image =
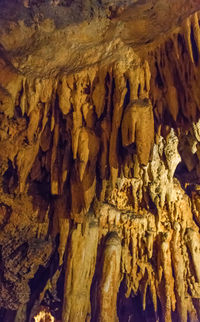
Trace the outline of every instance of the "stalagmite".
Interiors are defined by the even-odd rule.
[[[120,271],[121,249],[121,245],[120,240],[116,232],[111,232],[107,237],[104,247],[102,268],[101,275],[101,279],[99,283],[99,291],[98,289],[99,297],[99,312],[97,317],[97,321],[117,321],[117,314],[116,310],[118,289],[120,284]]]
[[[180,230],[181,228],[179,223],[175,222],[173,234],[171,242],[172,246],[172,260],[175,278],[175,287],[177,294],[177,309],[179,313],[180,319],[181,321],[186,322],[187,320],[187,307],[185,304],[185,292],[186,294],[185,285],[181,282],[184,280],[185,266],[183,255],[181,249]]]
[[[174,281],[172,271],[171,256],[170,251],[170,247],[169,243],[171,239],[171,233],[169,232],[165,232],[167,233],[164,233],[163,239],[161,247],[161,260],[163,267],[164,283],[165,295],[164,303],[162,303],[164,307],[163,306],[164,312],[164,317],[165,321],[171,321],[171,311],[175,311],[175,305],[176,301],[174,293]]]
[[[90,289],[94,272],[95,266],[95,262],[97,250],[98,234],[98,228],[97,224],[92,217],[87,219],[86,227],[84,233],[82,233],[82,228],[80,223],[75,230],[73,230],[70,243],[65,276],[64,298],[63,307],[63,312],[62,317],[63,321],[86,321],[88,315],[89,317],[91,312],[90,303]]]
[[[192,229],[193,228],[188,228],[188,229],[186,233],[186,241],[192,257],[192,263],[194,266],[196,277],[197,282],[200,283],[200,272],[199,265],[200,255],[199,242],[199,238],[200,238],[199,234]]]

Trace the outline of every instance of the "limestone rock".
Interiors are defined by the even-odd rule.
[[[200,321],[200,233],[200,122],[200,72],[200,3],[196,0],[121,1],[65,0],[46,1],[30,0],[7,1],[1,0],[0,5],[0,322],[19,322],[46,319],[58,321],[185,321]]]

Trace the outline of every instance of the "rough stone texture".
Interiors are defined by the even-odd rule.
[[[86,68],[91,65],[104,60],[109,62],[122,59],[124,50],[127,46],[143,52],[146,44],[146,47],[155,40],[161,37],[161,40],[171,30],[196,10],[200,9],[199,1],[195,0],[176,0],[172,2],[171,0],[123,0],[104,1],[88,0],[58,1],[44,0],[19,0],[11,1],[1,0],[0,29],[0,35],[1,51],[5,56],[14,66],[18,70],[31,76],[40,77],[45,75],[54,74],[64,69],[69,72],[82,68]]]
[[[0,320],[7,322],[39,321],[43,319],[51,321],[147,321],[200,321],[200,185],[200,80],[199,75],[200,59],[200,1],[150,1],[118,1],[44,0],[4,1],[0,2]]]

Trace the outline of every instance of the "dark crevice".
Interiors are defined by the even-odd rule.
[[[126,107],[130,102],[130,84],[128,79],[126,79],[126,86],[127,90],[124,100],[123,109],[127,108]]]
[[[140,96],[141,90],[141,85],[139,83],[137,94],[139,99]]]
[[[189,196],[191,196],[191,193],[194,189],[195,191],[195,186],[196,184],[200,184],[200,180],[197,175],[196,173],[196,169],[195,168],[189,172],[184,162],[182,160],[177,166],[176,171],[175,169],[174,177],[177,178],[180,183],[182,188],[186,193]]]
[[[34,305],[37,301],[41,292],[42,292],[44,288],[47,283],[48,279],[51,279],[55,273],[57,269],[59,261],[58,248],[59,242],[59,238],[58,235],[55,239],[55,250],[52,255],[50,259],[47,267],[42,266],[40,265],[33,279],[29,280],[29,284],[31,292],[30,300],[27,305],[27,322],[29,321],[29,316],[30,318],[31,311]],[[46,291],[43,304],[44,304],[45,300],[45,297],[50,299],[49,303],[48,304],[50,307],[51,310],[51,305],[52,301],[55,297],[55,295],[54,294],[49,292],[50,291]],[[53,289],[52,292],[54,291]]]
[[[185,51],[186,46],[184,37],[180,34],[178,34],[178,39],[177,37],[179,49],[181,54],[182,57]]]
[[[193,27],[191,27],[191,31],[190,36],[192,46],[192,50],[194,61],[196,66],[198,65],[199,57],[199,55],[197,45],[195,40]]]
[[[16,311],[4,309],[5,308],[0,308],[0,321],[3,322],[13,322],[15,320],[16,312]]]
[[[110,111],[111,121],[113,117],[114,107],[114,99],[113,101],[114,97],[114,92],[116,87],[115,82],[115,80],[116,79],[112,78],[111,97],[110,107]]]
[[[99,120],[97,122],[97,127],[104,118],[109,115],[109,111],[110,107],[109,105],[111,97],[111,92],[110,88],[112,84],[112,79],[109,73],[107,72],[104,82],[105,93],[104,108],[102,114],[100,116]]]
[[[8,168],[5,172],[3,176],[3,189],[5,193],[14,193],[14,192],[18,185],[18,178],[17,171],[13,166],[12,162],[9,159],[8,161]]]
[[[173,49],[173,41],[170,39],[166,42],[165,47],[165,52],[168,59],[170,60],[172,51]]]
[[[161,76],[157,62],[156,61],[155,65],[157,73],[156,79],[155,80],[157,86],[158,84],[158,88],[163,89],[164,87],[164,86]]]
[[[143,311],[142,302],[142,298],[141,294],[133,294],[133,292],[131,292],[130,296],[127,298],[125,294],[127,290],[126,285],[126,280],[124,279],[121,284],[119,289],[117,303],[117,312],[119,320],[119,322],[139,322],[143,321],[145,322],[149,321],[153,321],[162,320],[162,312],[161,305],[158,299],[158,309],[155,313],[154,308],[149,287],[147,288],[146,301],[146,309],[147,310]]]

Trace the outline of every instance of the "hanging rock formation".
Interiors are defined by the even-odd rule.
[[[111,1],[53,0],[21,0],[9,2],[2,0],[0,4],[0,238],[0,322],[47,321],[78,322],[155,321],[200,321],[200,314],[200,78],[200,2],[193,0],[158,1],[150,0]]]

